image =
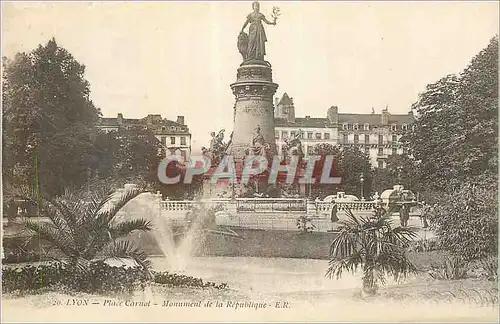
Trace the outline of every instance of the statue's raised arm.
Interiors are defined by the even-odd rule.
[[[253,13],[248,14],[241,30],[238,40],[238,49],[243,57],[244,61],[255,60],[264,61],[264,56],[266,55],[265,46],[267,39],[265,31],[263,26],[262,21],[269,25],[276,25],[277,18],[279,15],[279,10],[276,6],[273,9],[272,21],[267,20],[265,16],[260,11],[260,4],[256,1],[252,3]],[[248,25],[250,25],[248,35],[243,31]]]

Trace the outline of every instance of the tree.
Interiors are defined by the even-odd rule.
[[[314,195],[322,197],[328,196],[341,189],[341,185],[337,184],[323,184],[318,182],[321,178],[323,168],[325,164],[327,156],[332,156],[333,158],[331,170],[329,175],[332,177],[336,176],[339,177],[341,176],[340,164],[341,158],[341,152],[338,147],[327,143],[323,143],[313,146],[313,155],[316,155],[320,157],[320,159],[316,164],[313,175],[317,182],[312,185],[312,190]]]
[[[375,192],[381,193],[385,190],[390,189],[397,184],[403,185],[407,189],[417,192],[421,190],[419,175],[419,166],[412,158],[407,155],[390,155],[386,161],[386,168],[376,168],[372,170],[372,190]]]
[[[426,91],[419,95],[419,100],[412,106],[418,115],[414,129],[403,139],[414,157],[420,164],[421,180],[431,191],[442,191],[451,186],[458,185],[470,178],[486,173],[491,174],[497,174],[497,144],[498,118],[497,114],[498,104],[498,35],[490,41],[488,46],[472,59],[471,63],[459,76],[451,75],[445,77],[433,84],[427,86]]]
[[[161,146],[158,140],[151,131],[140,126],[130,126],[132,127],[122,128],[117,131],[106,133],[100,133],[96,142],[96,148],[99,152],[98,157],[93,168],[98,171],[101,177],[113,177],[131,182],[135,182],[139,179],[153,185],[157,180],[157,176],[156,172],[161,160],[160,150]]]
[[[370,171],[371,167],[369,160],[365,153],[360,150],[356,147],[346,147],[341,149],[330,144],[324,143],[315,146],[313,153],[320,156],[320,160],[316,165],[314,176],[318,181],[321,177],[321,175],[325,161],[326,156],[333,156],[333,163],[330,176],[336,176],[341,177],[341,184],[315,184],[313,188],[320,195],[326,195],[331,194],[336,191],[341,191],[358,196],[361,194],[361,175],[363,175],[363,196],[367,196],[370,191],[371,179],[371,175]]]
[[[57,45],[53,38],[45,46],[41,46],[29,53],[18,53],[12,61],[4,58],[3,93],[3,123],[4,127],[3,140],[3,174],[7,182],[18,184],[32,185],[36,178],[43,190],[50,195],[60,194],[68,184],[79,185],[83,182],[94,153],[91,143],[95,132],[94,124],[101,113],[90,100],[89,83],[83,78],[85,67],[76,61],[70,53]]]
[[[358,148],[354,146],[343,148],[342,151],[340,166],[342,173],[342,186],[344,191],[348,194],[352,194],[358,196],[361,194],[361,189],[362,187],[363,196],[367,197],[370,192],[371,181],[371,165],[368,156]],[[361,182],[361,175],[363,175],[363,185]]]
[[[108,185],[97,184],[92,186],[92,190],[83,189],[79,190],[67,190],[64,195],[59,198],[50,198],[26,187],[10,190],[14,196],[29,201],[37,206],[40,211],[42,217],[47,217],[50,221],[26,220],[26,227],[34,234],[48,243],[50,247],[61,252],[64,257],[59,260],[80,272],[88,272],[90,268],[90,261],[97,259],[104,259],[116,257],[132,259],[145,270],[149,269],[150,264],[146,257],[145,253],[133,246],[130,242],[118,240],[136,231],[148,231],[152,229],[150,222],[143,219],[138,219],[118,222],[115,217],[126,204],[143,192],[143,188],[130,189],[123,194],[110,206],[106,205],[112,200],[114,192]]]
[[[405,250],[416,234],[413,228],[393,227],[391,217],[391,210],[381,216],[376,210],[375,217],[356,217],[351,211],[346,210],[347,219],[339,221],[338,233],[331,243],[330,250],[330,259],[326,277],[339,279],[345,271],[354,273],[360,267],[363,273],[362,282],[362,292],[369,295],[375,294],[378,289],[378,283],[385,284],[385,279],[388,274],[398,280],[418,271],[406,257]]]
[[[457,255],[470,259],[478,258],[497,252],[498,218],[497,184],[498,148],[498,36],[494,36],[488,46],[475,56],[467,68],[458,76],[448,76],[427,87],[413,107],[418,114],[414,130],[404,139],[415,159],[419,164],[419,179],[425,190],[424,196],[426,201],[435,204],[434,212],[429,215],[431,226],[435,228],[440,243],[444,248]]]

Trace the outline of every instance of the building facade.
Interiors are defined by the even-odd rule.
[[[390,155],[401,154],[407,154],[400,142],[401,137],[412,125],[414,117],[411,111],[407,114],[391,114],[386,106],[379,115],[372,109],[372,114],[355,114],[339,113],[337,105],[330,107],[327,111],[326,117],[320,118],[307,116],[303,118],[295,118],[295,109],[292,98],[285,93],[281,99],[275,98],[275,136],[278,149],[280,151],[285,139],[293,136],[300,131],[302,135],[302,149],[307,157],[311,153],[315,145],[325,143],[341,147],[356,146],[367,154],[373,167],[382,168],[386,167],[386,160]]]
[[[101,118],[98,124],[98,127],[105,132],[118,131],[119,129],[134,126],[140,126],[144,127],[152,132],[161,144],[161,151],[167,156],[175,154],[175,155],[182,156],[186,161],[191,156],[191,134],[189,128],[185,123],[184,116],[177,116],[177,122],[162,118],[162,116],[157,114],[151,114],[141,119],[129,119],[123,118],[123,114],[119,113],[116,118]]]

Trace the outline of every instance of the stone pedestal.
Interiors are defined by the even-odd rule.
[[[272,82],[272,69],[270,63],[263,61],[250,61],[242,64],[237,71],[237,81],[231,85],[236,100],[234,108],[234,128],[232,143],[228,153],[232,155],[235,159],[244,159],[246,150],[252,148],[252,142],[256,129],[259,125],[261,133],[265,140],[271,147],[271,154],[276,155],[273,97],[279,85]]]

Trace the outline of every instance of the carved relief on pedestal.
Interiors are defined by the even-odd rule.
[[[237,74],[237,80],[241,81],[248,80],[255,80],[255,79],[259,80],[272,81],[272,71],[269,67],[263,66],[254,66],[250,67],[242,67],[238,69]]]
[[[261,84],[241,85],[234,84],[232,87],[233,93],[237,100],[242,99],[246,99],[250,97],[258,97],[264,100],[272,100],[274,94],[278,86],[274,84],[265,85]]]

